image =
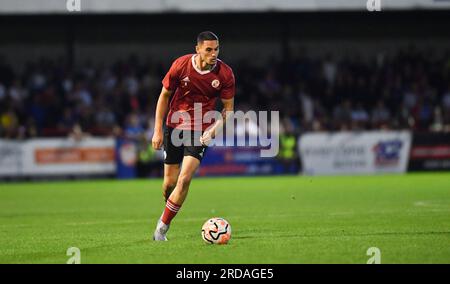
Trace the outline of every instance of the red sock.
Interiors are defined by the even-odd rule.
[[[164,224],[169,225],[172,219],[175,217],[179,210],[181,206],[174,203],[169,199],[168,198],[164,212],[161,218],[161,220]]]

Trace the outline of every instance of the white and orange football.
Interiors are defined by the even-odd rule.
[[[229,222],[222,218],[216,217],[212,218],[205,222],[202,228],[202,237],[204,241],[210,244],[227,244],[231,237],[231,227]]]

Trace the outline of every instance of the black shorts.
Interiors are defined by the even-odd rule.
[[[179,136],[179,141],[172,141],[172,134],[174,129],[170,127],[166,127],[164,133],[164,164],[180,164],[182,161],[184,156],[191,156],[198,159],[201,162],[206,151],[207,147],[199,145],[199,139],[202,134],[202,131],[189,131],[190,135],[186,135],[187,131],[180,131]]]

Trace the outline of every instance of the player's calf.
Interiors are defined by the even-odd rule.
[[[163,186],[163,196],[166,202],[173,191],[175,189],[176,185],[176,181],[170,181],[168,182],[164,181]]]
[[[172,192],[177,184],[177,179],[171,179],[173,178],[167,179],[169,178],[164,178],[163,187],[163,196],[165,201],[167,202],[167,198],[168,200],[171,193],[172,195]]]
[[[188,194],[190,183],[191,183],[192,177],[191,177],[187,175],[185,176],[181,175],[178,180],[177,184],[170,196],[170,200],[178,204],[183,204]]]
[[[192,178],[191,176],[187,175],[181,175],[178,180],[177,184],[177,188],[181,191],[182,194],[187,194]]]

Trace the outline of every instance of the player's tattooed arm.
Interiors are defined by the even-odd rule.
[[[171,96],[172,92],[163,87],[158,100],[156,110],[155,116],[155,120],[154,133],[152,139],[152,145],[154,149],[159,150],[160,150],[163,143],[163,122],[168,110],[170,96]]]

